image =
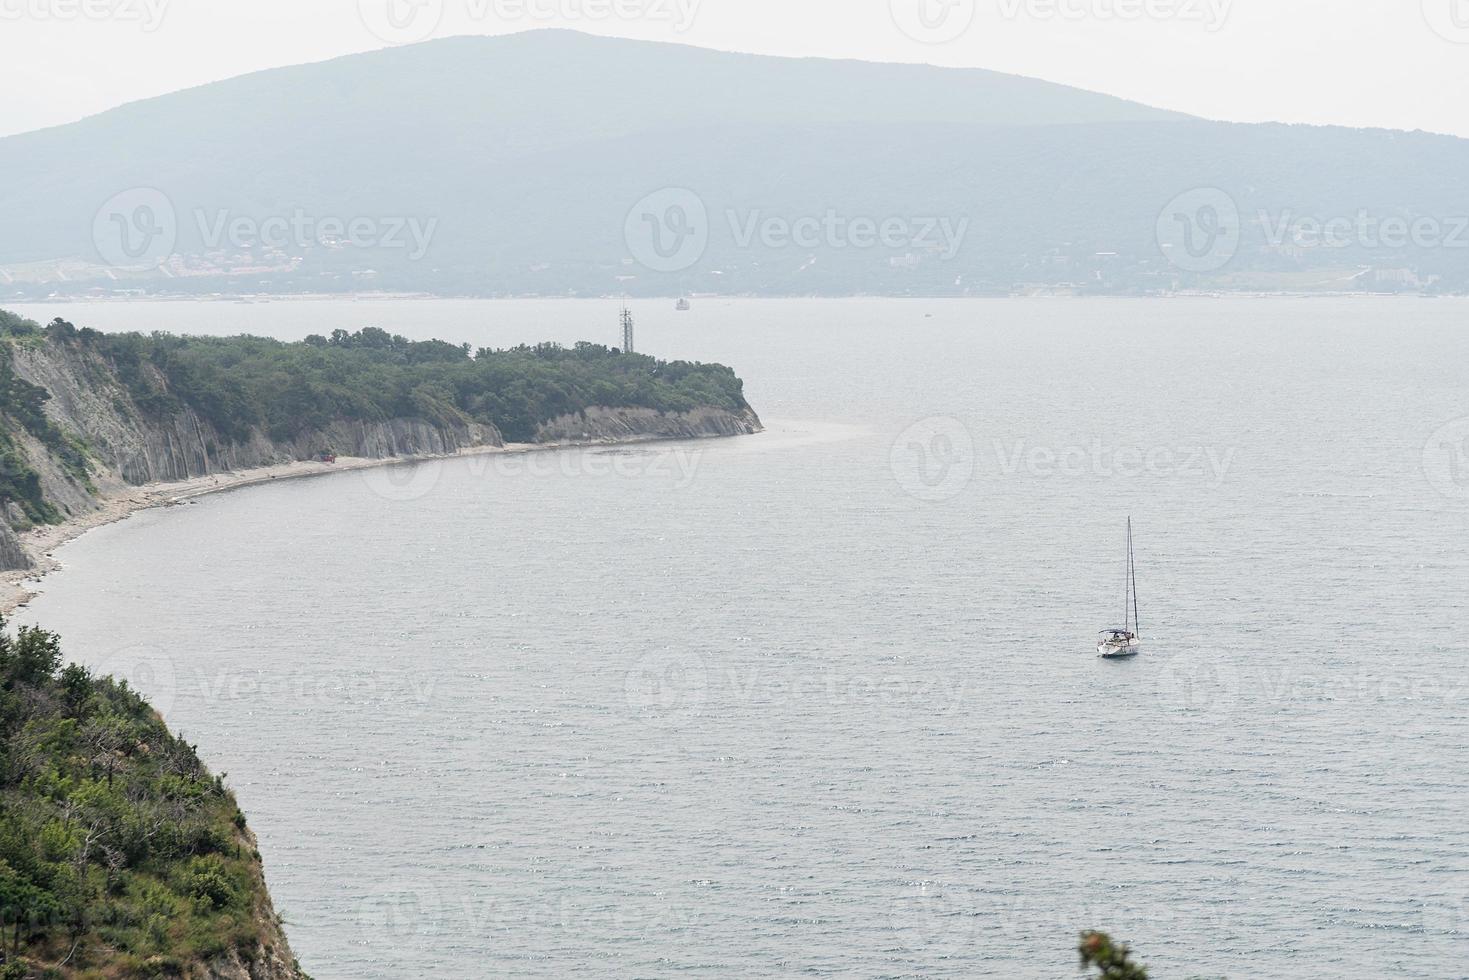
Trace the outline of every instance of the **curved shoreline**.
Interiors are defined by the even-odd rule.
[[[35,567],[0,573],[0,617],[8,617],[42,594],[35,588],[46,576],[64,567],[53,552],[96,528],[120,522],[141,511],[180,505],[204,496],[278,481],[323,477],[341,473],[392,466],[485,455],[510,455],[577,448],[658,442],[679,442],[724,436],[680,437],[641,436],[633,438],[475,446],[449,453],[377,458],[341,457],[333,464],[299,461],[204,476],[185,481],[156,483],[129,487],[120,492],[98,498],[98,508],[58,524],[35,527],[17,536]]]

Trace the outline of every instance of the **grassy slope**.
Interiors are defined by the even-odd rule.
[[[98,978],[186,975],[205,961],[234,950],[247,960],[257,958],[278,935],[257,853],[234,797],[203,765],[193,748],[172,735],[148,705],[124,684],[91,676],[77,665],[62,669],[58,636],[24,628],[15,637],[0,633],[0,912],[5,962],[0,977],[29,977],[51,968],[63,977]]]

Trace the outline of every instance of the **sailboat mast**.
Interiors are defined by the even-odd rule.
[[[1129,618],[1131,614],[1131,552],[1132,548],[1131,535],[1131,522],[1129,516],[1126,543],[1126,554],[1124,574],[1124,609],[1123,628],[1126,632],[1129,628]]]
[[[1132,602],[1133,630],[1135,635],[1140,633],[1140,621],[1138,613],[1138,603],[1135,572],[1135,559],[1131,521],[1129,516],[1128,525],[1128,555],[1129,583]]]

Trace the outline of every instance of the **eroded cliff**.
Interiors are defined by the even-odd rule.
[[[579,413],[563,415],[542,424],[536,430],[536,442],[543,443],[622,442],[644,440],[705,438],[751,434],[761,431],[761,421],[752,409],[735,412],[717,408],[701,408],[685,412],[667,413],[641,408],[617,408],[595,407]]]
[[[431,403],[432,413],[373,419],[341,417],[270,431],[258,423],[226,431],[185,399],[170,397],[171,379],[150,362],[134,367],[131,383],[101,347],[76,341],[74,334],[50,330],[0,339],[0,364],[8,385],[0,420],[4,449],[0,470],[0,570],[14,571],[33,567],[19,535],[32,527],[88,515],[109,499],[140,485],[176,482],[314,458],[323,452],[372,460],[434,456],[507,444],[500,427],[441,401]],[[593,406],[526,425],[523,418],[516,423],[535,442],[553,444],[613,442],[729,436],[759,432],[762,424],[753,409],[704,406],[675,411],[649,408]]]

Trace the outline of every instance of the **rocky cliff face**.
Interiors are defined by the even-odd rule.
[[[263,875],[255,875],[255,905],[254,918],[260,943],[252,948],[231,948],[205,962],[186,964],[183,975],[188,980],[309,980],[296,959],[287,941],[281,921],[274,909]],[[245,828],[241,832],[242,846],[258,853],[258,844],[252,832]]]
[[[103,358],[70,345],[48,342],[34,345],[11,345],[10,354],[15,375],[51,394],[44,410],[62,431],[84,445],[92,467],[87,481],[70,472],[46,447],[8,419],[0,422],[17,444],[26,465],[38,475],[43,494],[64,518],[78,516],[97,508],[101,500],[134,485],[182,480],[309,458],[327,448],[343,456],[387,458],[450,453],[467,448],[505,444],[496,427],[467,422],[453,425],[434,424],[420,419],[393,419],[374,423],[342,419],[321,430],[307,432],[283,444],[256,430],[242,440],[228,438],[189,409],[163,420],[147,417]],[[29,525],[18,507],[0,509],[0,570],[18,570],[32,566],[16,534]]]
[[[107,497],[126,492],[130,486],[177,481],[311,458],[326,448],[344,456],[380,459],[448,454],[472,448],[504,446],[504,439],[497,427],[466,421],[447,424],[407,418],[370,422],[344,419],[281,443],[256,430],[242,439],[227,437],[190,409],[161,420],[142,411],[108,362],[91,350],[50,340],[33,344],[11,344],[9,351],[15,376],[50,393],[44,412],[70,437],[85,447],[91,469],[85,480],[14,422],[0,415],[0,422],[39,479],[43,495],[63,518],[88,514]],[[547,444],[696,438],[760,432],[761,422],[752,410],[737,412],[708,408],[676,414],[633,408],[596,408],[551,420],[539,426],[534,440]],[[0,509],[0,571],[32,567],[17,534],[29,526],[24,513],[14,505]]]
[[[241,442],[227,438],[189,409],[163,421],[147,419],[101,357],[63,344],[49,343],[38,347],[16,347],[14,361],[16,375],[51,392],[47,413],[66,431],[80,437],[109,476],[134,485],[178,480],[308,458],[327,448],[341,455],[375,458],[449,453],[469,447],[503,445],[503,438],[495,427],[466,422],[455,426],[438,425],[415,419],[397,419],[371,423],[341,420],[322,430],[307,432],[287,443],[278,443],[257,431]],[[53,481],[46,481],[47,494],[68,509],[88,506],[90,494],[82,494]]]
[[[736,413],[721,409],[705,408],[683,413],[661,413],[650,409],[632,408],[594,408],[578,414],[562,416],[542,424],[537,430],[536,442],[543,443],[621,442],[662,439],[684,439],[751,434],[761,431],[762,425],[752,408]]]
[[[186,974],[190,980],[309,980],[296,959],[287,941],[281,921],[275,911],[262,874],[257,877],[255,917],[259,932],[260,944],[252,949],[231,949],[202,964],[198,964]],[[253,851],[258,848],[253,833],[244,829],[245,844]]]
[[[22,570],[32,567],[32,562],[11,526],[5,520],[0,520],[0,570]]]
[[[236,950],[219,957],[207,964],[194,975],[198,980],[306,980],[305,974],[295,964],[288,949],[281,947],[266,947],[258,958],[248,959]]]

